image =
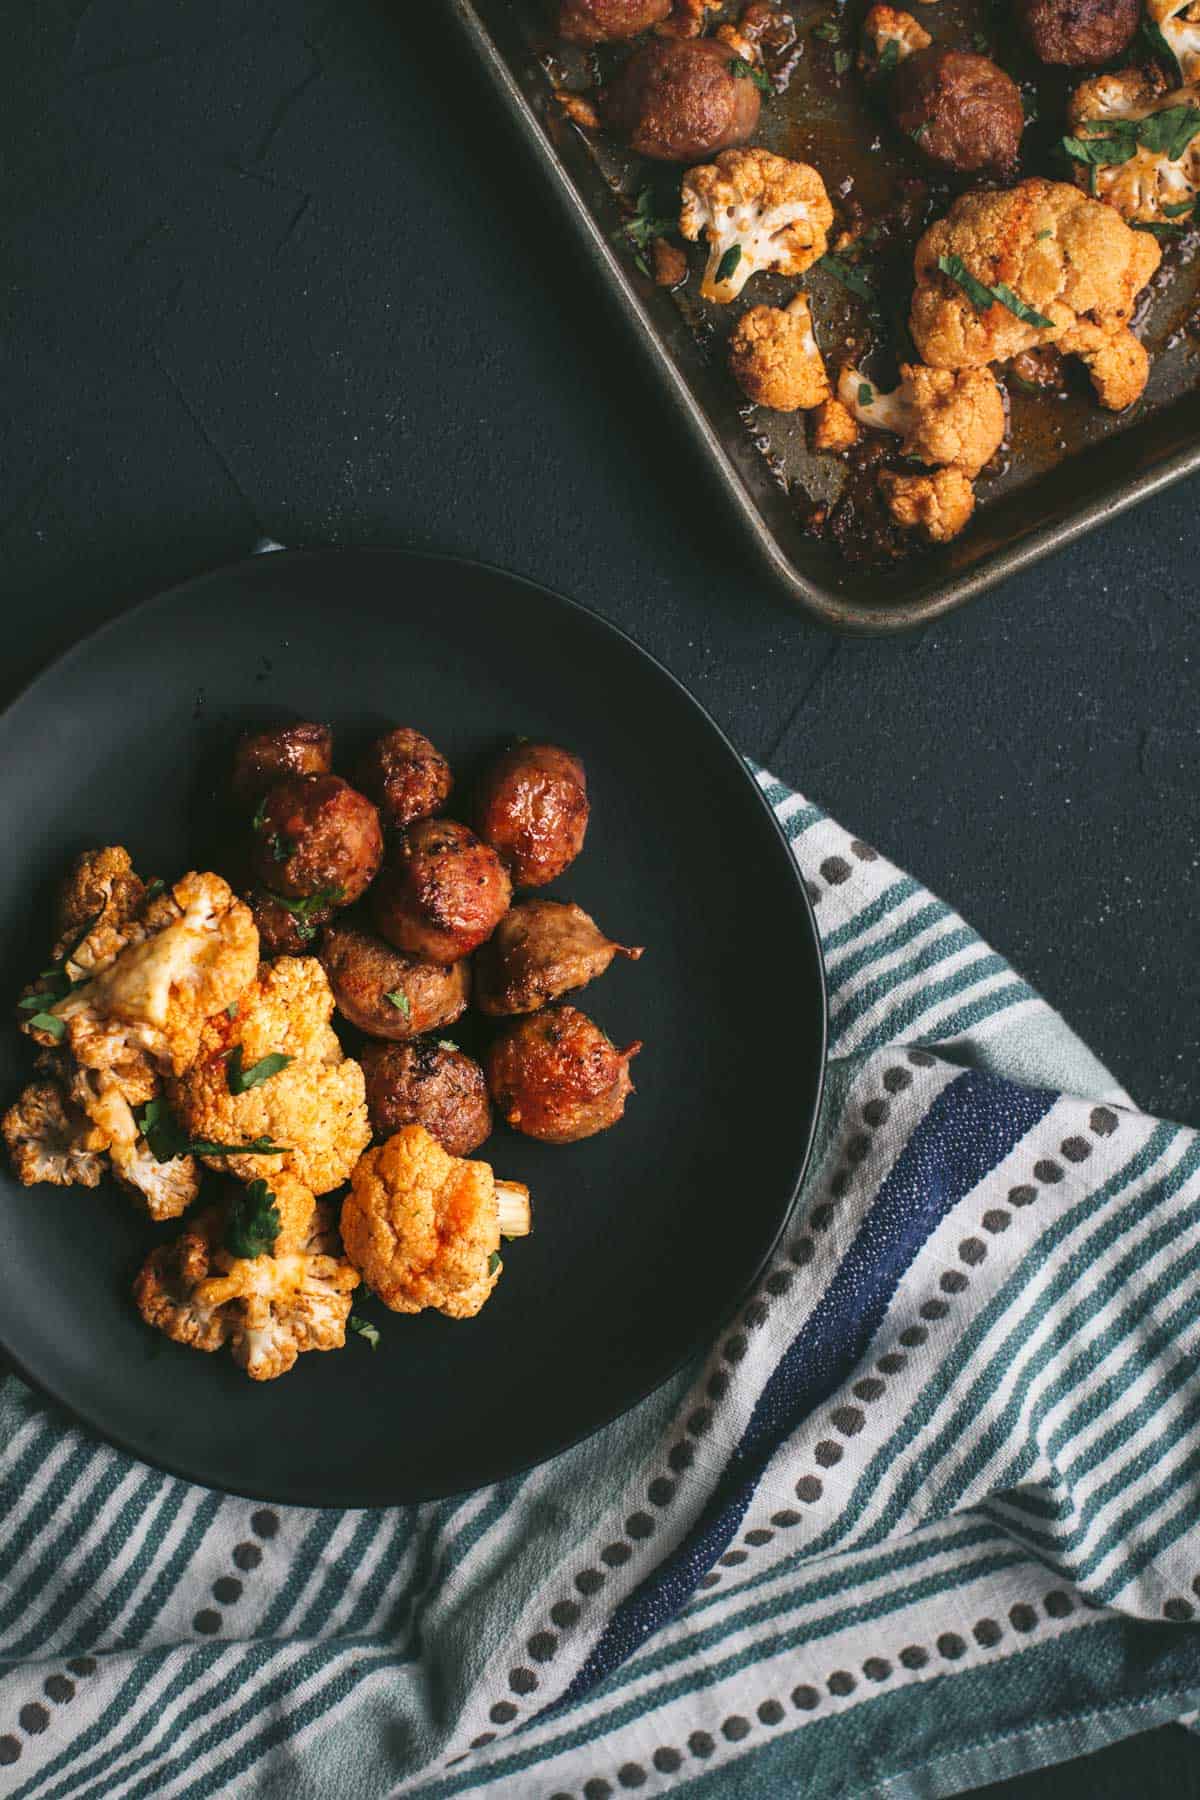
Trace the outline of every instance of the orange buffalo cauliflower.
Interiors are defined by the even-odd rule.
[[[1088,79],[1072,96],[1068,117],[1074,136],[1065,140],[1075,153],[1075,179],[1080,186],[1115,208],[1126,221],[1170,226],[1192,218],[1200,192],[1200,88],[1190,85],[1162,95],[1154,81],[1137,69]]]
[[[452,1157],[423,1127],[412,1124],[363,1156],[352,1174],[350,1191],[342,1204],[341,1227],[347,1255],[379,1298],[395,1311],[413,1314],[431,1306],[453,1319],[477,1314],[494,1288],[501,1268],[498,1254],[501,1235],[523,1235],[529,1231],[528,1191],[518,1185],[497,1182],[488,1163]]]
[[[974,511],[975,497],[971,481],[958,468],[941,468],[929,474],[908,475],[886,470],[879,472],[878,484],[893,519],[905,529],[916,531],[932,543],[943,543],[957,536],[969,521]]]
[[[822,357],[814,335],[807,297],[801,292],[784,309],[758,305],[741,317],[729,341],[729,363],[731,371],[750,401],[785,413],[816,407],[830,396],[830,387]]]
[[[226,1215],[222,1208],[205,1209],[176,1240],[153,1250],[134,1281],[134,1299],[144,1320],[179,1343],[210,1352],[228,1343],[235,1361],[255,1380],[271,1380],[291,1370],[302,1351],[335,1349],[343,1346],[352,1293],[360,1278],[341,1255],[330,1207],[316,1207],[303,1245],[292,1250],[281,1249],[282,1233],[275,1246],[278,1253],[236,1257],[225,1247]]]
[[[842,453],[854,447],[858,440],[858,429],[853,417],[836,397],[829,397],[814,412],[811,439],[812,448],[817,452]]]
[[[972,479],[995,454],[1004,439],[1006,420],[1003,396],[989,368],[954,371],[902,363],[900,386],[886,395],[851,366],[843,367],[838,384],[838,399],[860,424],[900,435],[902,453],[933,467],[955,467]]]
[[[69,1102],[55,1081],[30,1083],[4,1115],[0,1127],[18,1180],[28,1187],[42,1182],[57,1186],[79,1185],[96,1188],[105,1170],[102,1154],[104,1146],[103,1134],[97,1131],[85,1113]]]
[[[219,875],[193,872],[184,876],[169,892],[149,901],[146,918],[117,926],[128,938],[116,955],[97,964],[98,971],[44,1010],[62,1023],[52,1031],[31,1020],[28,1029],[43,1044],[64,1040],[80,1066],[115,1073],[130,1101],[146,1100],[154,1090],[153,1072],[181,1073],[193,1059],[206,1019],[235,1001],[257,968],[258,936],[251,913]],[[87,941],[66,964],[66,974],[90,949]]]
[[[930,227],[917,245],[910,329],[923,361],[942,369],[978,368],[1047,343],[1084,360],[1102,405],[1118,411],[1140,397],[1148,374],[1149,357],[1129,328],[1137,297],[1159,265],[1161,253],[1152,235],[1131,230],[1111,208],[1064,183],[1029,178],[1008,191],[974,191],[957,199],[947,216]]]
[[[363,1073],[357,1062],[345,1057],[330,1023],[335,1002],[324,969],[314,957],[283,957],[261,966],[254,982],[240,994],[234,1012],[220,1011],[205,1025],[195,1062],[168,1086],[173,1113],[191,1138],[230,1146],[261,1139],[286,1148],[285,1156],[249,1153],[201,1159],[246,1181],[270,1177],[282,1168],[316,1194],[325,1194],[345,1180],[370,1139]]]
[[[824,255],[833,213],[822,179],[815,169],[756,147],[725,149],[712,163],[693,167],[683,176],[680,229],[685,238],[695,242],[703,233],[710,250],[701,290],[703,297],[722,303],[734,300],[756,270],[798,276]]]
[[[929,47],[933,40],[930,35],[910,13],[885,5],[872,5],[862,22],[858,68],[868,76],[888,71],[909,55]]]

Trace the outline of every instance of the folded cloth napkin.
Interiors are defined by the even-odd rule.
[[[9,1800],[180,1800],[247,1795],[329,1800],[476,1795],[603,1800],[627,1790],[749,1796],[948,1795],[1192,1713],[1200,1703],[1200,1474],[1200,1137],[1141,1115],[1060,1019],[949,908],[801,798],[759,773],[816,904],[829,971],[832,1063],[813,1166],[776,1256],[707,1359],[592,1440],[528,1475],[444,1503],[369,1513],[272,1508],[190,1487],[91,1441],[10,1378],[1,1390],[0,1787]]]

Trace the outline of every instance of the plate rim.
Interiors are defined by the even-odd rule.
[[[248,555],[207,569],[123,607],[68,644],[39,668],[0,708],[0,735],[10,727],[13,717],[69,666],[84,661],[97,644],[151,610],[168,610],[200,586],[265,565],[337,562],[346,557],[365,557],[464,569],[530,589],[615,637],[666,680],[727,753],[782,851],[811,940],[819,999],[819,1063],[813,1103],[785,1205],[753,1272],[719,1314],[701,1326],[658,1372],[620,1407],[549,1446],[543,1454],[489,1474],[469,1488],[424,1485],[384,1502],[330,1487],[330,1497],[316,1500],[252,1483],[232,1485],[201,1476],[167,1456],[153,1455],[118,1432],[108,1430],[32,1370],[10,1345],[0,1309],[0,1358],[33,1392],[65,1414],[67,1424],[85,1429],[102,1446],[110,1447],[163,1474],[230,1497],[317,1510],[368,1510],[383,1506],[422,1504],[477,1492],[497,1481],[523,1475],[598,1435],[660,1391],[726,1327],[760,1279],[784,1233],[811,1164],[826,1091],[828,1067],[828,985],[819,929],[807,887],[789,840],[745,758],[704,704],[668,666],[622,627],[589,606],[544,583],[482,559],[410,547],[375,544],[287,547],[270,540]]]

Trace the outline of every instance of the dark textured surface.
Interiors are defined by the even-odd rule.
[[[3,678],[9,689],[82,630],[135,598],[242,552],[262,530],[289,543],[406,543],[477,555],[563,589],[613,617],[669,663],[735,738],[952,901],[1056,1003],[1148,1108],[1200,1123],[1195,902],[1200,744],[1196,722],[1196,484],[1178,488],[940,627],[893,645],[835,641],[801,624],[762,577],[695,462],[641,396],[640,365],[562,247],[540,191],[511,150],[434,5],[204,0],[9,0],[0,77],[0,227],[5,388],[0,420],[0,569],[8,604]],[[1156,1777],[1153,1753],[1138,1767],[1143,1787]]]

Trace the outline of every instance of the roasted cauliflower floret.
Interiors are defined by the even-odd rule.
[[[413,1314],[431,1306],[453,1319],[477,1314],[494,1288],[500,1272],[498,1253],[501,1235],[524,1235],[529,1229],[528,1193],[516,1184],[498,1184],[488,1163],[452,1157],[421,1125],[406,1126],[361,1158],[342,1206],[341,1227],[347,1255],[379,1298],[395,1311]]]
[[[858,440],[858,429],[853,417],[835,396],[823,402],[814,412],[811,439],[812,448],[819,452],[842,453],[854,447]]]
[[[1006,422],[1003,396],[990,369],[947,370],[902,363],[900,386],[886,395],[850,365],[842,369],[838,385],[838,399],[860,424],[900,435],[902,453],[933,467],[955,467],[972,479],[995,454],[1004,438]]]
[[[200,1184],[198,1167],[192,1155],[182,1155],[160,1162],[141,1133],[117,1076],[105,1071],[83,1069],[77,1072],[71,1087],[71,1098],[94,1127],[94,1141],[109,1154],[112,1171],[120,1183],[142,1197],[150,1217],[159,1222],[180,1216],[198,1196]]]
[[[83,852],[75,861],[58,894],[56,926],[59,937],[52,955],[57,962],[73,951],[74,974],[96,971],[128,942],[127,927],[138,916],[147,897],[147,888],[134,870],[128,851],[123,846],[109,846]]]
[[[815,169],[756,147],[725,149],[712,163],[694,166],[683,177],[680,228],[685,237],[695,242],[703,233],[710,252],[701,290],[703,297],[723,303],[734,300],[756,270],[799,276],[824,255],[833,213],[822,179]]]
[[[1148,18],[1156,25],[1177,63],[1181,78],[1188,83],[1200,77],[1200,0],[1145,0]]]
[[[90,980],[86,980],[48,1010],[65,1025],[68,1046],[81,1066],[119,1072],[126,1064],[131,1078],[148,1063],[156,1070],[178,1074],[192,1062],[206,1018],[232,1004],[256,972],[259,937],[249,910],[217,874],[189,873],[156,905],[162,922],[140,941],[131,941]],[[132,1101],[146,1097],[143,1080],[125,1094]]]
[[[885,5],[875,5],[870,8],[863,20],[858,61],[859,70],[868,75],[889,71],[900,61],[915,52],[929,47],[933,40],[930,35],[910,13]]]
[[[134,1281],[134,1299],[146,1322],[181,1344],[212,1352],[228,1342],[235,1360],[254,1380],[271,1380],[291,1370],[302,1351],[341,1348],[353,1291],[360,1278],[341,1256],[329,1208],[317,1208],[304,1247],[276,1255],[236,1258],[224,1246],[225,1217],[221,1208],[207,1209],[177,1240],[153,1250]]]
[[[905,529],[917,532],[933,543],[943,543],[957,536],[969,521],[974,511],[975,497],[971,482],[958,468],[944,468],[925,475],[908,475],[886,470],[880,472],[878,483],[892,518]]]
[[[1138,70],[1131,70],[1087,80],[1073,95],[1068,116],[1074,135],[1065,141],[1074,156],[1077,184],[1115,208],[1126,221],[1169,225],[1191,220],[1200,191],[1200,88],[1190,86],[1159,96],[1155,84]]]
[[[324,970],[317,959],[283,957],[261,966],[256,979],[239,997],[233,1018],[225,1010],[214,1015],[204,1027],[196,1059],[183,1075],[168,1085],[174,1114],[191,1138],[228,1145],[264,1139],[286,1148],[286,1155],[236,1154],[205,1160],[245,1181],[273,1177],[281,1168],[320,1195],[344,1182],[370,1138],[364,1079],[358,1063],[345,1057],[330,1023],[335,1002]]]
[[[56,1082],[47,1081],[30,1084],[4,1115],[0,1125],[17,1178],[28,1187],[42,1182],[57,1186],[97,1187],[105,1170],[103,1133],[98,1133],[85,1114],[67,1101]]]
[[[1130,229],[1112,208],[1063,183],[1030,178],[1009,191],[975,191],[963,196],[922,236],[915,254],[916,282],[910,320],[914,341],[924,362],[942,369],[980,368],[1046,343],[1084,359],[1104,406],[1126,406],[1140,394],[1149,361],[1129,328],[1137,297],[1155,271],[1162,255],[1152,235]]]
[[[784,309],[756,305],[740,318],[729,342],[729,363],[731,371],[750,401],[785,413],[816,407],[831,395],[825,366],[814,335],[808,299],[800,293]]]

